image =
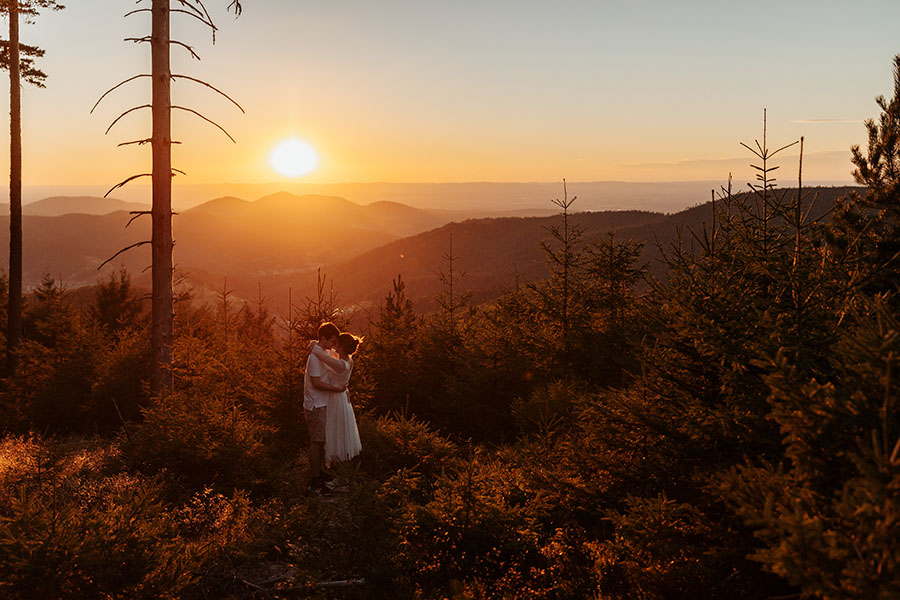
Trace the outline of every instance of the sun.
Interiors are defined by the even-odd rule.
[[[279,143],[270,154],[269,161],[272,168],[280,174],[286,177],[300,177],[311,173],[318,167],[319,157],[315,150],[308,142],[295,138],[290,138]]]

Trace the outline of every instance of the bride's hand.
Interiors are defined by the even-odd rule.
[[[312,351],[315,346],[317,345],[317,341],[315,340],[311,340],[308,344],[307,349],[308,351]]]

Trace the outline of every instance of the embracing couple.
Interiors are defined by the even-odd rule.
[[[331,322],[321,324],[317,332],[318,340],[311,342],[304,380],[304,412],[310,436],[309,461],[310,479],[309,488],[310,492],[330,493],[330,477],[325,471],[326,466],[338,461],[347,460],[359,454],[361,445],[353,408],[348,399],[347,387],[354,365],[353,356],[361,339],[349,333],[343,333]]]

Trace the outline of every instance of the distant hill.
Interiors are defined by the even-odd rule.
[[[434,298],[441,288],[436,272],[446,268],[445,256],[452,238],[454,255],[458,257],[455,267],[467,272],[460,289],[473,291],[473,303],[488,301],[516,285],[538,280],[548,275],[545,258],[538,241],[549,238],[546,227],[560,224],[561,218],[557,217],[475,219],[447,224],[439,228],[395,241],[343,261],[336,261],[323,267],[341,304],[364,307],[378,304],[390,290],[392,280],[400,273],[407,285],[407,293],[418,311],[427,312],[436,308]],[[655,277],[665,277],[665,269],[659,250],[677,242],[679,230],[683,232],[685,243],[690,243],[690,229],[698,231],[712,220],[712,205],[708,202],[671,215],[637,211],[576,212],[571,218],[585,230],[585,240],[604,239],[614,229],[617,239],[632,239],[645,242],[641,262],[647,264]],[[258,285],[278,310],[284,310],[289,287],[293,290],[295,300],[315,287],[315,272],[303,272],[281,277],[229,278],[229,285],[246,297],[255,297]],[[811,216],[816,219],[831,209],[838,197],[846,196],[853,187],[816,188],[817,201]]]
[[[219,198],[177,215],[173,221],[176,268],[237,276],[283,275],[346,259],[399,238],[445,224],[447,217],[394,203],[377,203],[361,206],[337,197],[313,196],[300,197],[281,193],[250,202],[236,198]],[[98,265],[124,247],[150,238],[150,216],[139,217],[127,230],[125,225],[131,217],[126,211],[99,215],[74,213],[51,217],[26,214],[23,219],[24,237],[24,282],[26,286],[35,286],[46,272],[72,286],[86,285],[104,274],[96,271]],[[140,274],[150,262],[148,247],[138,247],[117,257],[107,269],[122,267]],[[0,265],[8,262],[8,210],[0,219]]]
[[[147,210],[151,207],[146,204],[131,202],[127,202],[113,198],[107,198],[88,196],[59,196],[47,198],[23,205],[23,215],[42,216],[59,216],[67,214],[78,214],[103,215],[119,211],[132,211]]]
[[[441,290],[436,271],[446,268],[445,255],[452,239],[457,268],[467,272],[460,288],[473,291],[473,303],[488,301],[516,285],[545,278],[547,271],[539,240],[550,238],[546,228],[560,222],[560,216],[484,218],[447,223],[446,214],[424,211],[393,202],[377,202],[364,207],[339,197],[279,193],[251,202],[232,197],[220,197],[179,214],[174,220],[176,270],[186,275],[198,298],[210,300],[226,279],[236,298],[255,298],[260,291],[269,301],[272,309],[284,314],[290,289],[297,305],[315,290],[316,267],[322,267],[341,305],[363,307],[380,303],[399,273],[407,283],[407,291],[417,310],[424,312],[435,309],[434,296]],[[119,267],[128,268],[140,282],[147,278],[139,274],[151,263],[147,246],[124,253],[99,273],[95,268],[121,248],[149,238],[149,217],[143,217],[125,230],[130,214],[118,212],[105,215],[72,214],[56,217],[25,216],[25,285],[36,285],[45,272],[62,279],[70,288],[88,284]],[[629,238],[645,242],[642,261],[649,264],[654,275],[665,276],[658,249],[676,242],[679,229],[690,244],[689,229],[698,230],[712,220],[712,207],[708,202],[674,214],[633,211],[582,212],[572,215],[590,240],[602,239],[614,228],[619,239]],[[815,216],[824,214],[840,196],[846,196],[852,188],[819,188]],[[0,264],[6,264],[8,248],[8,216],[0,219]]]

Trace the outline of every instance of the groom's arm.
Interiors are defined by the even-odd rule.
[[[347,367],[343,360],[335,358],[317,344],[311,345],[311,352],[319,359],[338,373],[345,371]]]

